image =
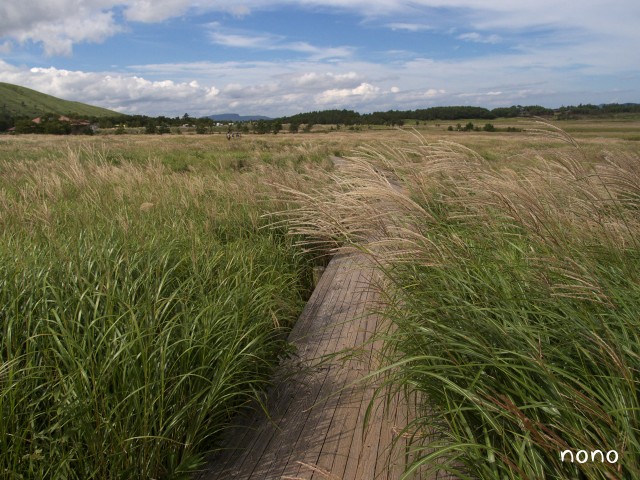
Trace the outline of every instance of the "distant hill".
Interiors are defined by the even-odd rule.
[[[215,121],[238,122],[245,121],[272,120],[272,118],[264,116],[256,115],[252,115],[242,116],[238,114],[232,113],[227,113],[221,114],[207,116],[206,118],[209,118]]]
[[[120,116],[120,113],[100,107],[93,106],[79,102],[65,100],[24,87],[12,84],[0,82],[0,116],[7,117],[19,117],[24,116],[32,118],[48,113],[70,116],[93,117],[105,117]]]

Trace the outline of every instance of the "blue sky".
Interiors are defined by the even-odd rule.
[[[640,102],[640,3],[636,0],[538,0],[531,2],[508,0],[237,0],[233,1],[203,0],[24,0],[0,4],[0,81],[19,84],[61,97],[107,107],[126,113],[176,116],[187,112],[193,116],[228,112],[277,116],[331,108],[348,108],[364,112],[393,109],[412,109],[443,105],[475,105],[489,107],[538,104],[550,107],[583,103]]]

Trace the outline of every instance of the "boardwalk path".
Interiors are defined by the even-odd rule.
[[[381,340],[371,341],[374,333],[382,328],[382,319],[369,311],[377,305],[377,295],[372,286],[379,278],[368,257],[361,254],[349,254],[333,257],[288,339],[296,346],[297,354],[283,363],[268,397],[267,406],[270,417],[263,413],[247,419],[228,436],[227,450],[212,460],[200,480],[251,479],[316,479],[349,480],[398,479],[404,469],[406,440],[397,434],[407,423],[407,408],[397,395],[388,403],[381,397],[371,403],[377,383],[366,378],[378,366],[376,354],[381,346]],[[345,348],[357,354],[345,356]],[[369,419],[365,426],[365,417],[370,407]]]

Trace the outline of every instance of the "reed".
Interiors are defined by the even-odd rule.
[[[311,286],[311,259],[299,254],[284,230],[267,230],[264,214],[283,207],[266,180],[286,177],[300,187],[305,181],[288,161],[278,165],[256,164],[242,172],[203,162],[189,171],[177,171],[159,155],[129,160],[113,151],[86,144],[34,154],[32,159],[3,158],[0,164],[0,370],[0,476],[8,478],[75,478],[79,479],[188,478],[202,463],[206,452],[216,449],[233,413],[261,399],[270,374],[280,357],[289,353],[285,334],[299,313]]]
[[[330,192],[287,192],[300,206],[291,214],[292,232],[306,235],[311,245],[330,245],[336,250],[357,248],[372,255],[386,275],[387,314],[394,327],[381,334],[386,341],[385,358],[389,389],[420,395],[423,407],[406,434],[414,433],[416,460],[405,473],[445,470],[462,478],[504,479],[581,478],[634,478],[639,476],[640,424],[640,259],[639,239],[640,160],[637,155],[609,153],[592,156],[565,133],[549,125],[539,126],[553,135],[545,141],[572,144],[548,156],[537,155],[514,168],[489,162],[469,148],[449,142],[428,143],[418,137],[413,145],[386,144],[362,149],[350,156]],[[617,451],[619,461],[567,462],[560,457],[563,450]],[[420,432],[431,432],[427,441]]]

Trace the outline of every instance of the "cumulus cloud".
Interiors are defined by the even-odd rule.
[[[52,67],[28,69],[14,66],[0,60],[0,81],[23,85],[64,99],[80,101],[132,114],[165,115],[179,115],[187,111],[193,115],[207,115],[215,112],[237,110],[241,113],[262,113],[275,116],[316,109],[320,104],[316,103],[315,95],[321,95],[320,99],[329,102],[331,97],[357,101],[371,99],[380,89],[362,81],[361,77],[353,71],[335,72],[303,71],[295,75],[286,74],[293,68],[312,68],[309,64],[292,65],[288,63],[280,64],[264,62],[253,65],[248,71],[247,66],[239,63],[215,64],[201,62],[190,64],[147,66],[147,72],[155,76],[160,72],[171,72],[177,69],[184,75],[199,78],[185,81],[163,80],[149,80],[144,74],[105,72],[92,72],[74,71]],[[225,71],[223,83],[214,84],[207,74],[214,71],[218,74],[221,70]],[[248,79],[264,79],[264,81],[248,81]]]
[[[65,99],[79,101],[127,113],[153,114],[157,115],[178,112],[181,108],[202,105],[204,101],[215,101],[220,92],[215,86],[201,86],[198,81],[184,82],[176,82],[169,80],[153,81],[134,75],[73,71],[51,67],[43,68],[22,69],[0,61],[0,81],[23,85],[36,90]]]
[[[85,42],[100,42],[121,31],[122,27],[117,24],[111,11],[103,10],[102,6],[107,8],[112,7],[115,2],[95,2],[76,0],[53,0],[45,2],[4,2],[0,5],[0,31],[5,38],[10,37],[21,43],[30,41],[42,44],[46,55],[70,55],[74,44]]]
[[[380,88],[367,83],[362,83],[358,86],[351,89],[334,89],[326,90],[315,97],[317,103],[325,105],[328,104],[343,104],[345,101],[350,102],[355,98],[359,101],[365,100],[369,100],[376,97],[380,93]]]
[[[307,91],[317,89],[325,89],[339,87],[346,87],[352,85],[362,78],[355,72],[340,73],[322,72],[322,73],[311,71],[313,72],[304,72],[283,78],[292,88],[301,88]]]
[[[327,108],[349,108],[364,112],[379,110],[424,108],[437,105],[476,105],[491,107],[519,104],[561,104],[586,102],[632,101],[628,92],[617,90],[605,91],[586,83],[581,70],[569,75],[565,72],[546,72],[543,80],[532,80],[529,70],[508,66],[507,58],[498,57],[490,59],[469,59],[456,62],[423,59],[391,65],[354,61],[332,63],[330,69],[307,61],[291,62],[202,62],[138,66],[130,72],[87,72],[54,68],[28,68],[15,66],[0,60],[0,81],[22,85],[66,99],[84,102],[132,114],[162,115],[175,116],[186,112],[198,116],[227,111],[278,116]],[[504,79],[496,84],[496,78]]]

